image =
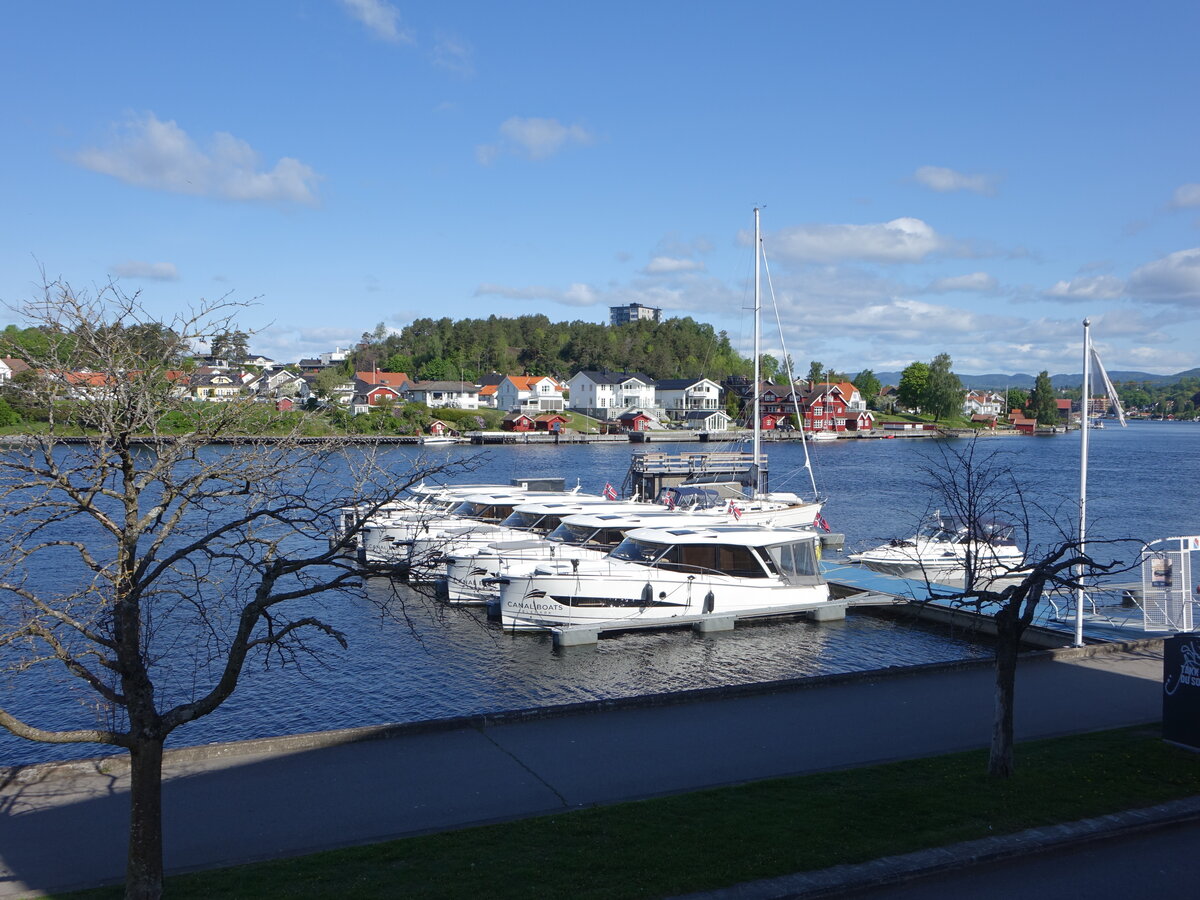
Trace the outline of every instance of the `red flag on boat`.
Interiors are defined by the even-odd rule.
[[[740,520],[743,511],[730,499],[728,511],[732,514],[735,520]]]
[[[673,491],[667,491],[664,496],[664,505],[670,510],[674,510],[676,506],[675,497]]]
[[[818,513],[815,518],[813,523],[814,527],[820,528],[826,532],[830,532],[830,527],[826,520]]]
[[[618,494],[615,488],[611,484],[610,482],[606,482],[605,486],[602,493],[605,499],[610,501],[614,501],[618,498]]]

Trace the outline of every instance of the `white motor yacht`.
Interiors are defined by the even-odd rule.
[[[391,565],[407,566],[410,560],[413,541],[419,537],[459,525],[469,525],[473,523],[497,524],[511,514],[516,506],[542,499],[547,500],[564,500],[574,495],[574,492],[538,492],[509,487],[487,492],[477,492],[455,498],[457,502],[448,512],[425,511],[382,520],[373,519],[362,529],[361,552],[366,561],[387,563]]]
[[[499,598],[499,587],[495,580],[509,575],[528,574],[541,563],[550,560],[601,560],[624,539],[627,532],[636,528],[669,525],[706,525],[721,521],[709,515],[673,511],[663,507],[643,503],[614,505],[601,511],[583,512],[565,517],[553,531],[543,536],[529,534],[506,540],[486,541],[479,545],[462,547],[449,554],[446,560],[447,595],[449,602],[457,604],[483,604]]]
[[[459,520],[444,527],[430,527],[413,539],[408,577],[410,582],[433,582],[441,580],[447,574],[446,565],[449,557],[473,553],[495,542],[537,540],[555,530],[567,517],[603,508],[605,512],[614,513],[647,508],[648,504],[612,502],[599,495],[574,495],[569,497],[525,503],[514,508],[508,516],[498,523],[473,519],[466,521]]]
[[[542,630],[559,626],[590,624],[618,627],[622,624],[668,623],[673,618],[705,614],[776,615],[818,608],[830,602],[830,592],[818,568],[818,535],[812,531],[740,525],[698,527],[639,528],[629,532],[607,558],[598,561],[558,560],[539,565],[528,575],[499,578],[502,626],[511,630]]]
[[[911,538],[892,540],[875,548],[848,556],[850,561],[882,573],[907,577],[923,577],[933,580],[962,578],[965,573],[969,554],[974,554],[974,570],[978,574],[992,579],[1019,569],[1023,563],[1023,553],[1013,538],[1014,526],[993,520],[981,520],[972,525],[957,517],[940,514]]]

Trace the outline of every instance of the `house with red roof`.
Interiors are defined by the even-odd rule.
[[[498,385],[496,391],[496,407],[500,409],[517,410],[534,413],[564,410],[564,387],[550,376],[507,375]]]

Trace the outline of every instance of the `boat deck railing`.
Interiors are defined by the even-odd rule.
[[[631,469],[636,474],[691,473],[722,473],[745,472],[753,463],[753,453],[738,451],[687,451],[678,453],[645,452],[633,454]]]

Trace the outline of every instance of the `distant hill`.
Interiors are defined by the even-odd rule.
[[[1012,388],[1033,389],[1037,376],[1023,373],[1010,375],[996,374],[968,375],[957,373],[965,389],[972,390],[1001,390]],[[1109,371],[1110,378],[1115,382],[1135,382],[1162,385],[1174,384],[1186,378],[1200,378],[1200,368],[1195,368],[1173,375],[1159,375],[1129,370]],[[1083,378],[1082,373],[1074,374],[1058,374],[1050,376],[1052,385],[1055,389],[1078,388],[1082,385]],[[884,384],[898,385],[901,372],[876,372],[876,377]]]

